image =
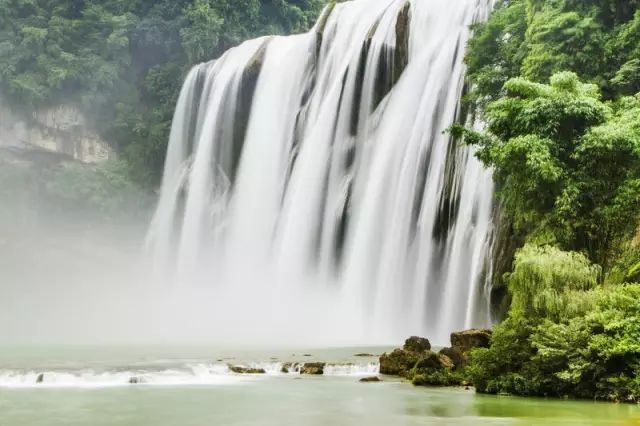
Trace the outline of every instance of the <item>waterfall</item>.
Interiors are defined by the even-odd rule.
[[[266,37],[242,43],[216,60],[196,66],[187,76],[175,111],[159,205],[147,238],[157,276],[165,278],[177,293],[204,291],[218,320],[210,326],[214,336],[272,333],[294,340],[316,335],[314,342],[395,343],[415,333],[446,344],[450,331],[489,324],[488,260],[491,250],[493,194],[492,177],[475,158],[471,149],[454,141],[445,131],[453,122],[469,121],[461,106],[464,84],[464,51],[472,23],[486,18],[491,6],[489,0],[355,0],[329,4],[310,33],[285,37]]]

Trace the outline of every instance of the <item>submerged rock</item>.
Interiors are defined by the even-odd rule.
[[[459,332],[455,332],[451,334],[451,340],[452,348],[457,350],[463,354],[475,348],[489,348],[491,344],[492,331],[487,329],[472,329]]]
[[[431,345],[429,340],[425,338],[413,336],[406,340],[403,349],[407,351],[413,352],[420,353],[431,350]]]
[[[300,369],[300,373],[302,374],[311,375],[323,375],[324,373],[324,368],[326,365],[326,363],[318,362],[315,362],[311,363],[304,363]]]
[[[361,378],[359,381],[363,383],[367,383],[382,382],[382,380],[377,376],[371,376],[373,377],[369,377]]]
[[[228,365],[229,369],[233,372],[237,374],[266,374],[266,371],[262,368],[256,368],[240,366]]]

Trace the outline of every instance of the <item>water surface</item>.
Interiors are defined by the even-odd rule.
[[[369,425],[373,426],[436,425],[640,425],[640,409],[633,405],[476,395],[472,390],[417,388],[393,378],[383,377],[383,383],[360,383],[359,378],[371,374],[369,368],[376,358],[354,357],[359,352],[378,353],[385,348],[362,348],[270,351],[193,348],[86,348],[6,348],[0,352],[0,426],[134,425],[138,426],[263,425]],[[326,376],[313,377],[279,373],[279,365],[284,361],[320,360],[350,368],[335,368]],[[267,375],[246,376],[231,374],[225,367],[226,363],[269,366]],[[134,374],[148,375],[150,382],[130,385],[127,378]],[[44,383],[35,383],[37,374],[44,371]],[[16,384],[16,376],[28,381]]]

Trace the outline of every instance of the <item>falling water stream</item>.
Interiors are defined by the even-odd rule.
[[[175,112],[159,205],[147,238],[156,273],[178,294],[207,289],[211,310],[220,316],[211,329],[223,335],[282,331],[294,340],[299,336],[318,336],[318,342],[394,343],[413,333],[445,343],[451,330],[489,325],[489,263],[492,235],[492,179],[475,158],[471,149],[456,143],[445,130],[453,123],[471,120],[460,108],[464,87],[464,51],[472,23],[486,18],[491,6],[488,0],[356,0],[328,5],[315,27],[308,34],[250,40],[230,50],[217,60],[195,66],[187,76]]]

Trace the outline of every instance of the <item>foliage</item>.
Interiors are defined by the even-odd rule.
[[[118,0],[0,0],[0,92],[13,109],[23,111],[28,119],[34,108],[63,104],[74,104],[87,113],[94,127],[122,153],[137,181],[150,185],[157,184],[161,172],[173,110],[183,75],[190,66],[197,62],[213,59],[225,50],[247,38],[268,33],[285,33],[298,32],[310,27],[325,1],[320,0]]]
[[[521,76],[537,82],[544,82],[552,75],[561,71],[573,71],[582,79],[598,85],[608,99],[615,98],[620,94],[632,95],[640,90],[640,79],[637,72],[640,62],[640,3],[636,0],[625,1],[611,0],[502,0],[495,3],[497,8],[487,22],[474,26],[475,34],[470,42],[466,60],[469,67],[469,76],[474,86],[470,98],[481,103],[497,99],[503,94],[502,87],[507,80]]]
[[[640,287],[637,283],[618,286],[595,287],[598,269],[589,265],[584,256],[574,253],[563,253],[556,249],[527,246],[516,257],[515,272],[509,277],[509,288],[514,298],[514,305],[507,319],[494,329],[491,349],[475,349],[466,373],[480,392],[512,394],[530,396],[564,396],[634,402],[640,400],[640,383],[637,378],[640,368]]]
[[[613,103],[601,102],[597,86],[580,82],[575,74],[565,72],[553,75],[549,84],[540,84],[521,78],[510,79],[504,86],[505,96],[488,104],[486,108],[487,132],[483,134],[457,129],[459,133],[465,133],[468,142],[478,147],[477,156],[489,167],[494,168],[494,177],[499,186],[498,194],[518,230],[526,235],[541,235],[569,250],[585,251],[591,259],[606,267],[610,266],[610,255],[615,246],[635,231],[639,216],[640,200],[640,96],[624,97]]]

